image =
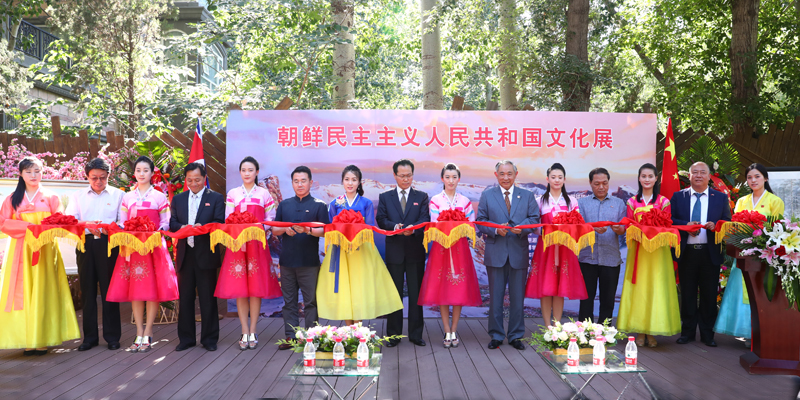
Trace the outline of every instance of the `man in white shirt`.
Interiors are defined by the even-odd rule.
[[[698,327],[701,341],[707,346],[716,347],[713,329],[717,315],[716,297],[718,292],[720,268],[725,259],[722,244],[715,244],[713,235],[708,233],[719,220],[731,220],[731,211],[727,195],[709,187],[710,171],[708,165],[702,162],[696,162],[690,168],[690,179],[691,187],[674,193],[670,202],[673,225],[702,225],[701,230],[688,234],[681,231],[681,248],[678,266],[681,294],[681,314],[682,328],[681,335],[677,340],[677,344],[685,344],[695,340]]]
[[[116,350],[120,348],[121,325],[119,303],[106,301],[107,292],[118,254],[118,249],[113,249],[110,258],[108,254],[108,233],[99,229],[87,229],[85,240],[85,252],[76,251],[80,285],[84,301],[83,308],[83,328],[84,336],[83,343],[79,346],[78,351],[88,350],[99,344],[97,312],[97,289],[99,283],[102,307],[103,335],[109,350]],[[74,217],[83,223],[116,223],[124,192],[108,185],[108,177],[110,173],[110,167],[106,161],[98,157],[86,164],[85,171],[91,186],[78,190],[71,194],[65,213]]]

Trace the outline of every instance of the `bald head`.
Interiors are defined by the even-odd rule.
[[[709,166],[703,162],[696,162],[691,165],[689,173],[690,183],[693,189],[697,192],[704,192],[708,187],[710,172]]]

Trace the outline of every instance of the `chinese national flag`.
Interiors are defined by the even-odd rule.
[[[677,157],[672,129],[671,119],[670,117],[668,125],[664,149],[664,155],[662,169],[662,175],[660,189],[660,194],[670,200],[674,192],[680,191],[680,182],[678,174]],[[673,261],[673,265],[676,276],[676,283],[679,283],[678,269],[677,262]]]
[[[660,194],[669,199],[672,197],[673,193],[680,190],[680,182],[678,174],[677,157],[671,122],[671,117],[668,126],[664,148],[664,154],[662,169],[662,175],[660,189]]]

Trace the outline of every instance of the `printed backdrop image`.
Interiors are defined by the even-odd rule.
[[[609,194],[625,201],[636,193],[638,168],[645,163],[655,163],[657,116],[653,114],[509,111],[352,110],[260,110],[256,111],[231,111],[228,121],[227,152],[227,190],[242,185],[238,170],[240,161],[246,156],[254,156],[261,163],[258,184],[269,189],[276,202],[294,196],[290,176],[292,169],[304,164],[312,169],[313,181],[311,195],[328,203],[345,192],[341,184],[341,171],[351,163],[362,169],[365,197],[373,201],[377,210],[379,193],[396,188],[391,164],[402,158],[410,159],[415,165],[413,187],[432,196],[442,191],[441,170],[446,163],[455,163],[461,169],[462,177],[458,192],[472,200],[476,213],[481,191],[498,184],[493,171],[497,162],[506,159],[513,161],[520,169],[516,184],[541,196],[546,189],[546,169],[557,161],[566,168],[566,189],[575,198],[592,195],[587,174],[595,167],[605,167],[611,175]],[[483,240],[479,237],[472,251],[484,299],[484,307],[464,307],[463,315],[485,316],[488,308],[488,282],[483,261]],[[526,299],[526,315],[539,316],[539,300]],[[281,310],[282,299],[266,302],[263,311],[269,315]],[[270,238],[269,245],[276,269],[280,246],[278,238]],[[577,316],[578,300],[565,303],[565,316]],[[375,242],[382,255],[384,237],[376,233]],[[438,316],[438,307],[425,311],[431,316]],[[534,250],[536,237],[531,235],[530,252]],[[322,258],[325,250],[322,244],[318,250]],[[616,295],[621,294],[622,278]],[[235,310],[235,304],[229,304],[229,311]]]

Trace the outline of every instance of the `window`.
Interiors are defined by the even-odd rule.
[[[205,54],[201,56],[201,71],[199,83],[204,84],[212,90],[216,90],[222,79],[218,73],[224,69],[222,54],[217,46],[212,45],[205,48]]]

